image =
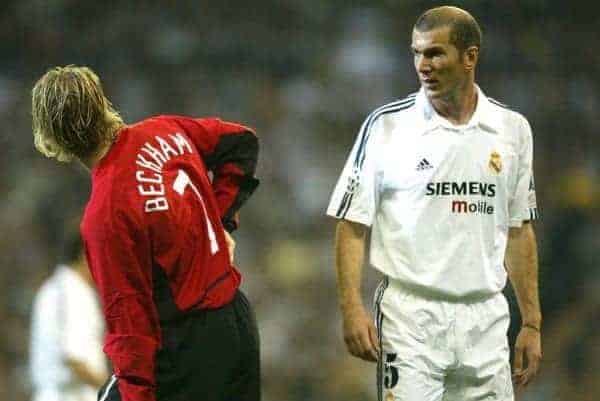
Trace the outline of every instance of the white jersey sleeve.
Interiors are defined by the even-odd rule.
[[[107,375],[102,349],[102,340],[104,329],[100,308],[95,297],[94,290],[74,271],[69,270],[69,276],[63,278],[62,284],[64,288],[64,293],[61,306],[62,310],[60,343],[62,353],[64,357],[84,363],[88,369],[99,375]],[[81,320],[85,318],[85,324]]]
[[[518,156],[518,163],[516,184],[509,203],[509,225],[512,227],[520,227],[524,221],[534,220],[538,218],[537,206],[533,170],[533,143],[531,127],[525,118],[521,118],[522,128],[521,127],[520,150]]]
[[[60,370],[60,366],[57,367],[55,355],[57,354],[58,347],[55,341],[60,331],[57,321],[56,300],[58,295],[56,289],[49,283],[45,283],[36,295],[34,300],[31,318],[30,339],[30,364],[29,364],[31,379],[34,390],[38,391],[51,383],[61,382],[62,376]]]
[[[343,219],[371,226],[374,217],[376,193],[375,182],[375,140],[373,140],[379,124],[370,116],[362,125],[354,145],[334,190],[326,214],[339,219]]]
[[[64,288],[64,295],[62,301],[62,319],[61,348],[65,357],[71,359],[83,362],[87,360],[86,356],[89,351],[90,345],[88,341],[86,326],[90,323],[82,324],[82,317],[87,316],[89,312],[84,309],[86,302],[78,301],[79,295],[77,289],[70,283],[63,282]]]

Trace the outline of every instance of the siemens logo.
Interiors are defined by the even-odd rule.
[[[478,195],[490,197],[494,197],[496,193],[496,184],[492,184],[479,182],[431,182],[426,185],[426,195],[430,196],[437,195],[445,196],[450,195]]]

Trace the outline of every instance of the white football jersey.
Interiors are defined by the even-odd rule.
[[[422,91],[377,109],[366,119],[331,198],[327,214],[336,218],[357,222],[371,227],[370,262],[376,269],[408,286],[448,298],[487,296],[501,291],[506,283],[504,258],[509,227],[520,227],[524,221],[538,218],[532,169],[532,136],[529,124],[522,115],[487,97],[478,87],[477,108],[468,124],[455,126],[437,114]]]
[[[70,369],[66,362],[67,358],[80,361],[97,374],[108,377],[107,367],[102,350],[102,343],[104,332],[104,322],[95,291],[78,273],[66,266],[58,266],[56,270],[41,287],[35,297],[32,314],[30,344],[30,370],[33,389],[32,401],[96,401],[98,389],[80,380]]]

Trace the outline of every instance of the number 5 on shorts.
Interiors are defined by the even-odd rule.
[[[216,237],[215,232],[208,216],[207,210],[202,196],[196,186],[192,182],[190,178],[186,172],[182,170],[178,170],[178,174],[173,184],[173,188],[178,194],[183,195],[187,186],[190,186],[193,191],[200,202],[206,219],[207,230],[209,238],[211,250],[211,254],[213,255],[219,250],[219,246]]]
[[[384,374],[384,384],[385,388],[390,389],[396,386],[399,380],[398,370],[392,363],[397,359],[397,354],[393,353],[385,353]]]

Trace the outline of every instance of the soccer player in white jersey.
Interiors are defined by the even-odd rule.
[[[487,97],[475,83],[475,72],[481,44],[481,30],[469,12],[453,7],[440,7],[426,11],[416,22],[412,36],[412,49],[416,71],[422,86],[418,93],[375,110],[362,125],[357,140],[333,194],[327,213],[339,220],[336,231],[336,263],[345,342],[350,353],[365,360],[378,361],[378,399],[388,401],[460,401],[483,400],[513,401],[513,382],[519,387],[527,385],[536,375],[541,357],[541,315],[538,297],[536,240],[531,222],[537,215],[532,168],[532,133],[525,117]],[[370,238],[370,264],[385,275],[375,296],[375,320],[365,309],[360,294],[361,278],[367,238]],[[502,291],[509,276],[518,300],[522,324],[516,343],[513,374],[511,379],[507,333],[510,315]]]
[[[79,234],[78,225],[74,224],[71,230],[67,228],[63,259],[66,264],[58,266],[54,272],[42,285],[35,297],[32,314],[30,342],[30,371],[33,388],[32,401],[95,401],[97,397],[97,389],[104,383],[108,376],[106,360],[102,351],[102,342],[104,334],[104,326],[98,298],[94,289]]]

